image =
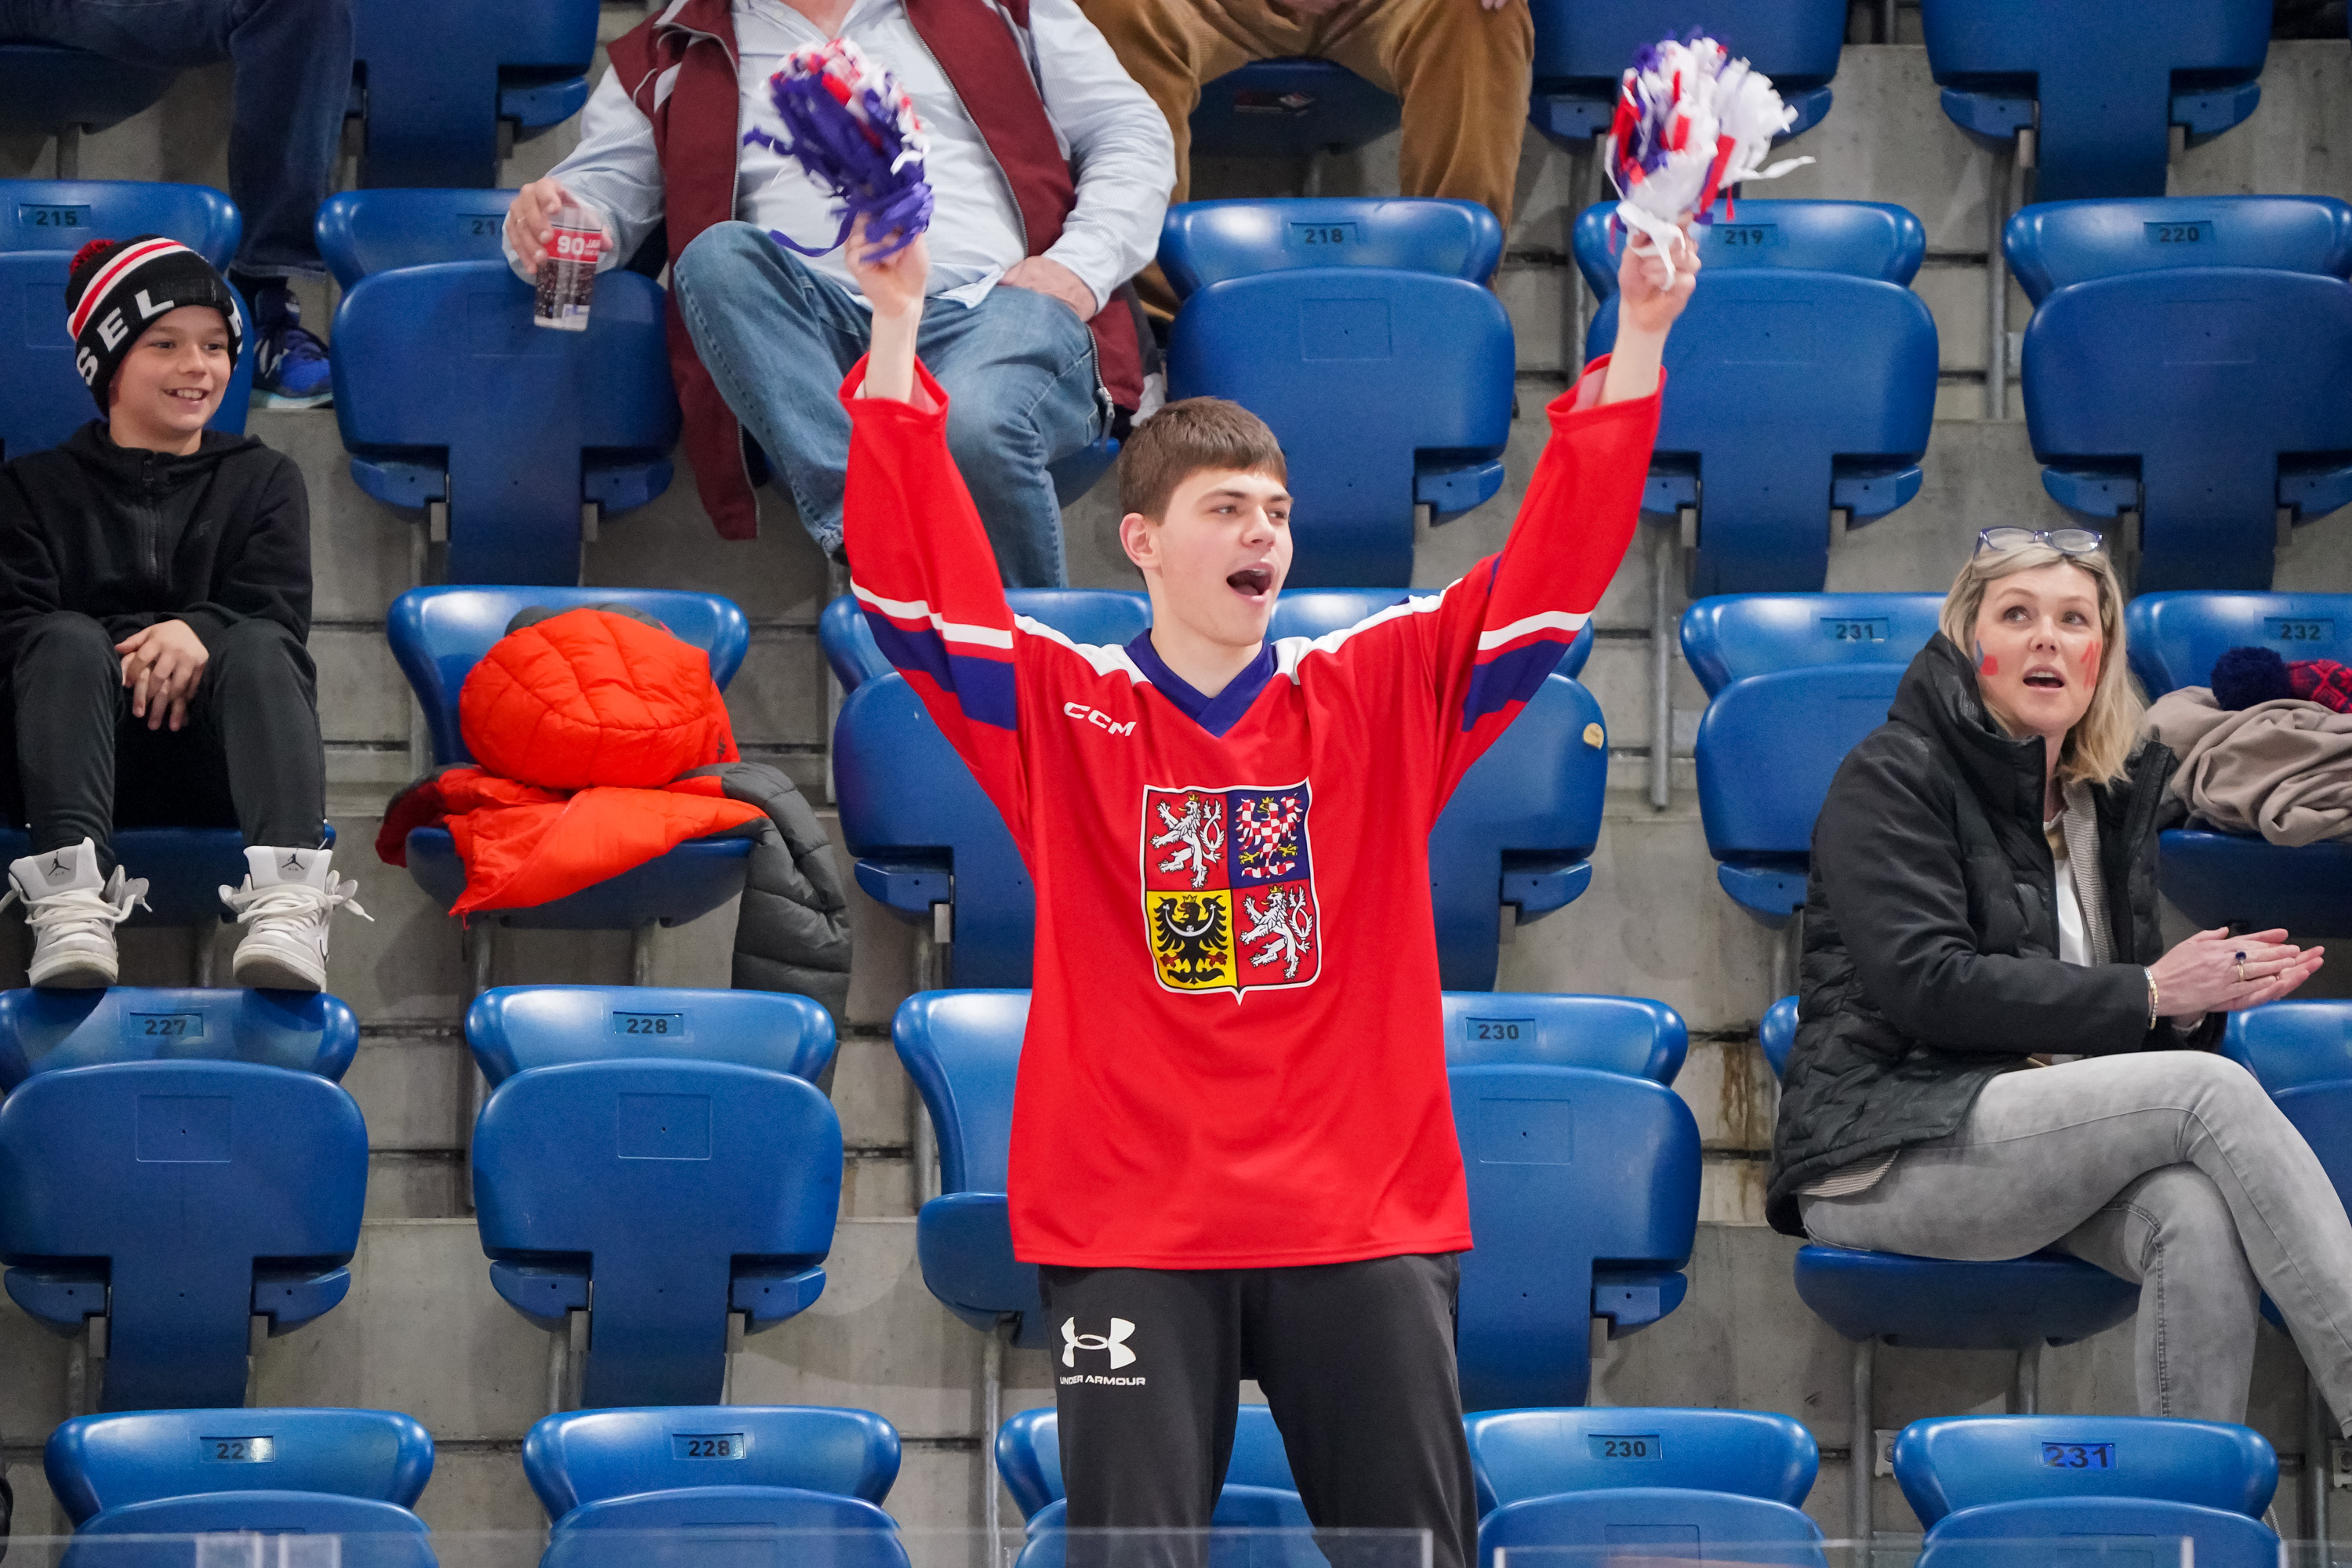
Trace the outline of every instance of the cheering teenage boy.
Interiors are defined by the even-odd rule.
[[[1690,295],[1697,258],[1686,244],[1672,287],[1653,251],[1627,252],[1616,351],[1549,408],[1553,429],[1507,548],[1451,585],[1318,639],[1265,640],[1292,553],[1283,457],[1269,429],[1236,405],[1209,398],[1171,403],[1139,429],[1121,456],[1122,543],[1148,586],[1153,626],[1124,647],[1082,646],[1008,610],[981,521],[948,452],[944,394],[913,355],[928,262],[921,240],[877,259],[859,234],[850,265],[875,313],[871,351],[843,387],[853,422],[845,528],[854,589],[876,637],[1002,812],[1037,887],[1034,983],[1013,1117],[1008,1195],[1016,1256],[1042,1266],[1071,1528],[1207,1526],[1231,1448],[1240,1378],[1255,1376],[1267,1396],[1308,1514],[1320,1528],[1426,1528],[1438,1568],[1475,1561],[1475,1516],[1452,1344],[1457,1253],[1472,1246],[1464,1175],[1448,1097],[1425,841],[1452,789],[1533,693],[1590,616],[1632,538],[1656,426],[1664,339]]]

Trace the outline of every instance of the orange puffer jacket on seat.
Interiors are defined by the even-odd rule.
[[[389,806],[376,847],[384,861],[404,866],[406,835],[417,826],[446,823],[467,870],[467,889],[449,912],[525,908],[550,902],[651,860],[688,839],[727,831],[766,816],[756,804],[726,798],[716,777],[683,778],[690,769],[738,760],[729,717],[704,652],[657,628],[604,610],[581,607],[512,632],[493,646],[467,676],[458,702],[461,734],[479,766],[446,768],[404,791]]]

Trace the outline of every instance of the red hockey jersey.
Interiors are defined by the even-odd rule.
[[[1015,1255],[1045,1265],[1192,1268],[1313,1265],[1470,1247],[1466,1188],[1450,1107],[1427,859],[1427,834],[1457,782],[1545,679],[1597,603],[1632,537],[1657,422],[1656,396],[1597,407],[1600,367],[1549,408],[1553,429],[1507,548],[1452,584],[1318,639],[1282,639],[1215,697],[1204,697],[1164,667],[1145,636],[1124,647],[1084,646],[1008,609],[986,535],[945,443],[946,395],[924,371],[915,404],[857,397],[862,363],[843,387],[853,422],[845,520],[854,589],[882,651],[905,676],[1004,817],[1037,889],[1034,980],[1012,1128],[1009,1196]]]

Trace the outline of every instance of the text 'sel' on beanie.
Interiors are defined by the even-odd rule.
[[[73,258],[66,293],[69,335],[74,339],[76,366],[103,414],[109,412],[109,392],[121,360],[151,321],[183,306],[207,306],[218,310],[226,324],[232,367],[241,353],[244,325],[236,294],[224,277],[198,253],[170,238],[149,234],[127,241],[94,240]]]

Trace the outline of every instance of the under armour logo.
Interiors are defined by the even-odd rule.
[[[1065,1346],[1061,1359],[1065,1367],[1075,1367],[1076,1351],[1108,1351],[1110,1369],[1117,1370],[1138,1361],[1137,1353],[1127,1348],[1126,1342],[1134,1333],[1135,1326],[1131,1321],[1114,1317],[1109,1320],[1109,1335],[1082,1334],[1076,1331],[1075,1318],[1066,1319],[1061,1330]]]

